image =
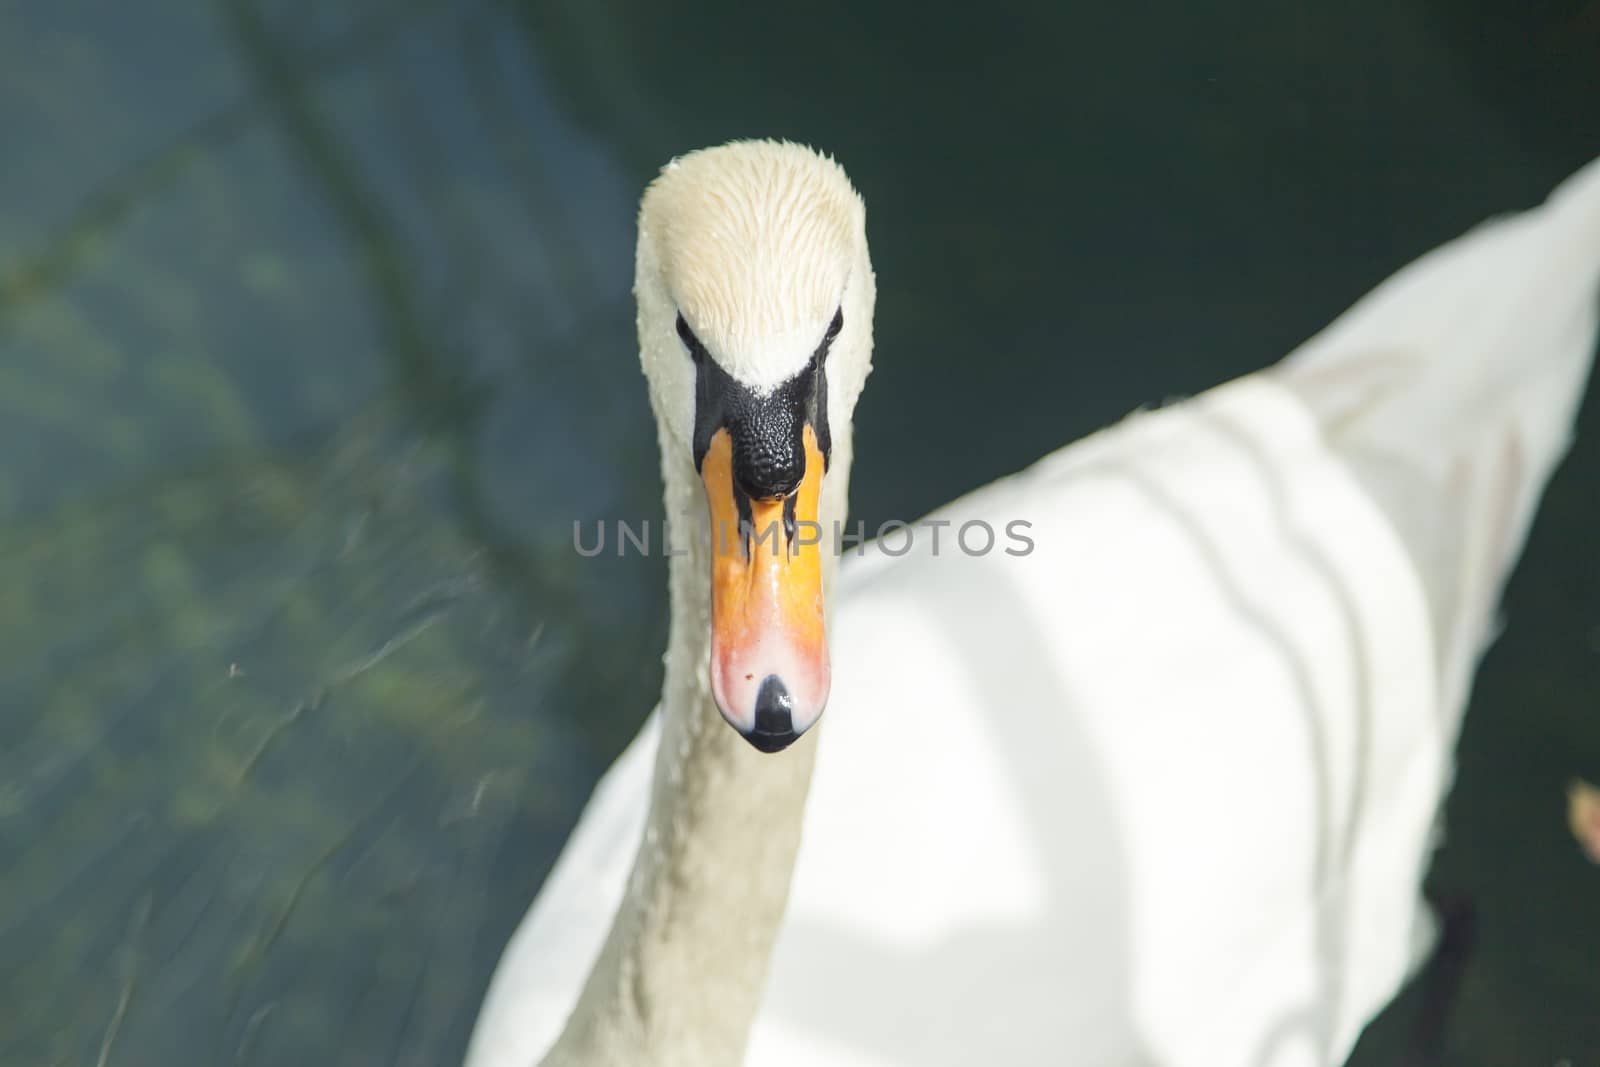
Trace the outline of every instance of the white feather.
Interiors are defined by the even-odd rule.
[[[1418,962],[1429,935],[1419,887],[1472,669],[1492,630],[1494,605],[1551,470],[1564,451],[1593,350],[1600,271],[1600,162],[1568,182],[1543,208],[1485,226],[1405,269],[1277,367],[1109,429],[940,510],[952,523],[1030,521],[1035,550],[1023,557],[944,550],[847,562],[838,586],[833,677],[791,900],[746,1061],[753,1065],[1116,1064],[1335,1065]],[[601,783],[541,895],[506,949],[475,1029],[468,1067],[528,1067],[560,1031],[616,911],[647,814],[655,717]]]

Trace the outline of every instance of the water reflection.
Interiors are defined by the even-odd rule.
[[[118,35],[93,12],[62,10],[27,29],[40,54],[15,57],[33,97],[82,106],[74,124],[119,141],[109,111],[128,111],[145,127],[94,163],[73,166],[73,140],[28,124],[21,99],[3,121],[55,159],[54,195],[25,167],[10,192],[36,210],[8,220],[3,297],[6,439],[0,538],[5,716],[0,722],[0,868],[7,872],[0,937],[3,1062],[438,1062],[457,1053],[500,941],[547,868],[593,777],[653,697],[657,663],[620,670],[610,648],[660,646],[661,581],[649,559],[578,570],[569,560],[570,517],[654,507],[654,458],[630,347],[631,181],[550,106],[536,59],[503,31],[504,13],[415,3],[308,19],[239,2],[196,20],[178,4],[139,21],[140,63],[117,64]]]

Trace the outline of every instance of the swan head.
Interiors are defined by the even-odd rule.
[[[874,283],[866,245],[863,204],[838,164],[806,147],[749,140],[691,153],[668,164],[647,190],[641,203],[635,284],[641,357],[658,423],[669,487],[677,476],[703,489],[711,598],[709,682],[713,698],[724,719],[762,752],[783,749],[815,722],[827,701],[830,675],[825,626],[824,555],[834,544],[832,523],[843,519],[843,472],[829,473],[849,451],[850,417],[870,367]]]

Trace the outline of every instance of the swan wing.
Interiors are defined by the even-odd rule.
[[[1256,376],[1126,422],[941,511],[953,527],[1029,520],[1034,550],[1023,556],[924,551],[850,571],[836,631],[836,694],[822,741],[793,896],[749,1061],[763,1066],[807,1062],[940,1065],[1044,1062],[1042,1049],[1088,1064],[1334,1063],[1409,972],[1423,937],[1417,894],[1448,744],[1436,719],[1430,636],[1420,584],[1397,536],[1324,441],[1314,417],[1284,388]]]
[[[1418,893],[1473,668],[1493,632],[1493,610],[1550,473],[1564,451],[1592,357],[1600,273],[1600,163],[1569,180],[1542,209],[1487,224],[1400,272],[1278,367],[1159,412],[1138,416],[944,510],[947,545],[848,569],[836,638],[837,679],[791,905],[751,1063],[1036,1063],[1047,1049],[1076,1064],[1338,1064],[1427,950],[1432,920]],[[948,536],[969,521],[997,527],[1028,518],[1037,549],[1023,558],[965,556]]]
[[[1313,410],[1331,446],[1392,522],[1418,568],[1436,632],[1443,705],[1454,714],[1463,709],[1473,669],[1495,631],[1493,616],[1501,587],[1521,549],[1545,483],[1564,454],[1592,362],[1600,288],[1600,159],[1565,181],[1539,209],[1488,222],[1401,270],[1269,372]]]

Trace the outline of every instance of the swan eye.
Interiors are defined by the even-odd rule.
[[[836,312],[830,323],[824,338],[825,342],[830,342],[835,339],[842,330],[843,322],[842,306]]]
[[[701,362],[705,354],[705,349],[691,330],[680,311],[676,320],[676,330],[679,337],[693,359],[697,363]]]

